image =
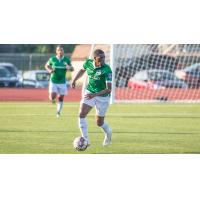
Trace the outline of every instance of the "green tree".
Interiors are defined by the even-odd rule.
[[[55,53],[55,49],[57,45],[58,44],[0,44],[0,53]],[[74,44],[65,44],[63,45],[66,53],[72,53],[76,45]]]

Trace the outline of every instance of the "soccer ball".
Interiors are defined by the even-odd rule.
[[[73,144],[74,148],[79,151],[83,151],[86,150],[87,146],[88,148],[88,144],[87,139],[86,141],[84,137],[78,137],[74,139]]]

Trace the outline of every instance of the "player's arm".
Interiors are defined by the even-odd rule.
[[[68,65],[67,63],[66,68],[66,69],[70,71],[74,71],[74,69],[72,65]]]
[[[107,82],[107,88],[106,89],[101,91],[97,93],[91,94],[92,93],[88,94],[87,94],[84,96],[88,99],[94,98],[94,97],[98,96],[102,96],[106,94],[110,94],[112,90],[112,83],[111,82]]]
[[[66,62],[66,70],[73,71],[74,71],[74,69],[71,63],[71,60],[68,60],[68,62]]]
[[[72,85],[72,88],[75,88],[76,86],[76,81],[80,78],[81,78],[83,74],[84,74],[86,70],[82,68],[83,69],[80,69],[74,78],[71,85]]]
[[[54,71],[51,66],[50,62],[49,61],[45,64],[45,68],[50,74],[54,72]]]

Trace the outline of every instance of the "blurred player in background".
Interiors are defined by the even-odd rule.
[[[62,45],[58,45],[56,48],[56,55],[51,57],[48,61],[45,66],[45,69],[51,74],[50,78],[49,89],[49,98],[54,104],[56,101],[57,96],[58,98],[57,107],[57,111],[56,113],[57,117],[60,117],[61,111],[63,106],[64,96],[67,95],[66,73],[68,71],[66,70],[73,71],[73,67],[72,67],[70,59],[68,57],[64,56],[64,49]]]
[[[79,117],[79,126],[82,136],[88,141],[88,145],[90,145],[88,134],[88,127],[86,118],[88,114],[94,106],[96,109],[96,120],[97,126],[101,127],[105,135],[104,142],[103,140],[103,145],[108,145],[111,143],[112,131],[108,124],[104,121],[105,115],[110,103],[110,96],[112,84],[112,72],[110,66],[105,63],[105,52],[100,49],[96,49],[93,54],[94,60],[90,59],[86,60],[83,66],[79,71],[74,78],[72,82],[72,88],[75,88],[76,82],[86,71],[89,78],[89,81],[86,88],[85,94],[81,101]]]

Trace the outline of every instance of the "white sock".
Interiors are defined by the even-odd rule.
[[[109,126],[106,122],[105,122],[104,123],[101,127],[103,129],[104,133],[108,135],[108,133],[109,135],[111,130]]]
[[[79,118],[79,126],[82,137],[83,137],[88,140],[89,143],[88,133],[88,129],[87,120],[84,118]]]
[[[59,101],[57,105],[57,112],[60,113],[62,109],[63,105],[63,101]]]

